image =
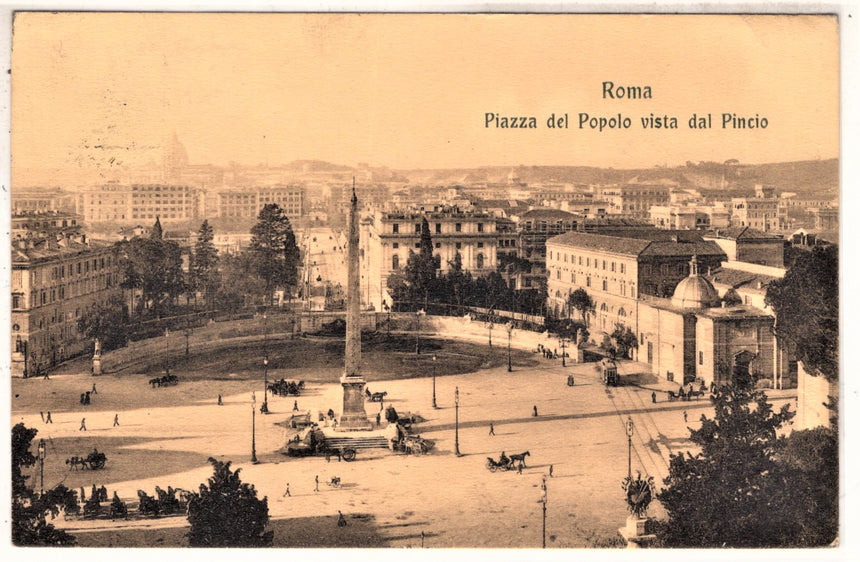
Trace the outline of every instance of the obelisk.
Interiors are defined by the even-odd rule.
[[[348,266],[345,356],[345,367],[341,382],[343,389],[343,407],[338,429],[342,431],[369,430],[373,427],[366,414],[364,390],[366,383],[360,373],[361,350],[360,285],[359,239],[358,202],[354,185],[348,219],[348,245],[347,262]]]

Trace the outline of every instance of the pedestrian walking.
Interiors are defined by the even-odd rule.
[[[53,423],[52,420],[51,413],[52,412],[48,411],[46,417],[45,423]]]
[[[379,427],[380,427],[381,419],[381,415],[382,414],[378,413],[376,415],[376,426]]]
[[[656,392],[652,391],[651,396],[652,403],[656,403]]]
[[[538,412],[537,407],[535,404],[533,407],[533,417],[537,417],[538,416]]]
[[[340,526],[346,526],[347,522],[345,518],[340,510],[338,510],[338,518],[337,525]]]
[[[282,497],[291,497],[289,483],[288,484],[287,482],[285,491]]]
[[[48,371],[46,370],[44,374],[44,380],[50,380]]]
[[[93,383],[92,388],[92,394],[96,394],[98,393],[96,389],[96,383]]]
[[[85,422],[85,418],[82,418],[81,423],[79,430],[80,431],[85,431],[87,430]]]
[[[687,411],[685,409],[683,412],[683,418],[685,423],[687,423],[688,417]]]
[[[119,426],[118,415],[118,413],[116,413],[114,418],[113,427]]]
[[[222,399],[222,395],[220,394],[218,394],[217,403],[219,406],[223,405]]]
[[[318,475],[315,475],[315,492],[319,492],[319,479]]]
[[[490,421],[489,428],[489,435],[491,436],[495,436],[494,427],[493,423],[491,422]]]
[[[552,463],[549,467],[548,473],[549,477],[553,478],[553,467]]]
[[[43,423],[45,422],[45,418],[44,413],[43,411],[40,411],[40,415],[43,422]]]
[[[294,401],[293,411],[297,411],[299,410],[297,402],[297,400]]]

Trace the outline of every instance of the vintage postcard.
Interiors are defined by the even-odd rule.
[[[833,14],[774,15],[18,12],[11,23],[11,134],[9,388],[12,468],[10,546],[446,549],[813,548],[839,546],[839,468],[840,18]]]

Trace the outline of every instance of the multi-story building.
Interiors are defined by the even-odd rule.
[[[497,251],[501,235],[496,229],[496,218],[485,212],[466,212],[454,207],[439,207],[433,210],[417,211],[412,210],[389,212],[379,211],[361,221],[362,279],[362,299],[365,306],[372,306],[377,310],[382,310],[382,301],[392,303],[387,286],[388,278],[393,273],[403,271],[411,251],[416,252],[420,245],[422,219],[427,219],[434,248],[434,255],[439,258],[441,274],[447,272],[456,255],[460,255],[463,269],[469,271],[475,276],[485,275],[497,269]]]
[[[83,190],[77,195],[76,210],[86,223],[114,222],[123,223],[135,222],[143,220],[153,220],[158,217],[165,222],[170,222],[194,219],[198,217],[199,206],[198,201],[199,193],[192,187],[181,185],[143,184],[126,185],[120,184],[108,184]]]
[[[263,207],[268,204],[276,204],[283,209],[287,217],[292,220],[302,217],[304,213],[304,189],[300,186],[268,186],[266,187],[252,187],[221,190],[217,192],[217,216],[227,218],[256,218]]]
[[[656,205],[660,206],[669,204],[671,188],[678,186],[675,182],[657,183],[636,183],[630,183],[599,187],[598,198],[609,202],[609,213],[615,215],[631,218],[648,219],[650,208]]]
[[[78,234],[83,226],[79,216],[72,213],[56,211],[35,212],[31,211],[13,214],[11,218],[11,233],[13,237],[22,236],[29,232],[36,234],[52,235],[63,234]]]
[[[731,225],[741,227],[748,226],[760,231],[767,232],[781,229],[780,215],[785,212],[785,208],[780,209],[780,200],[773,196],[773,189],[757,185],[755,197],[732,197],[731,202],[732,215],[731,220]]]
[[[716,269],[726,258],[725,254],[714,242],[706,241],[693,231],[669,231],[654,229],[643,229],[615,235],[570,232],[547,240],[547,271],[548,309],[558,316],[570,315],[568,295],[580,287],[590,294],[595,303],[594,325],[597,330],[612,332],[616,323],[636,324],[637,302],[641,296],[670,297],[679,282],[685,278],[689,270],[688,263],[695,254],[701,267]]]
[[[658,228],[677,230],[703,230],[711,228],[726,228],[729,224],[730,211],[725,207],[718,205],[676,205],[660,206],[654,205],[649,212],[651,223]]]
[[[12,310],[11,320],[12,376],[32,376],[89,348],[92,342],[84,340],[78,332],[77,319],[89,308],[104,302],[119,291],[119,269],[112,245],[86,240],[85,236],[68,236],[59,238],[20,238],[12,241],[12,261],[11,284]]]
[[[780,268],[784,266],[784,250],[785,242],[784,238],[778,235],[766,233],[747,226],[739,227],[734,226],[723,229],[716,229],[704,234],[704,239],[713,241],[725,252],[730,262],[742,262]]]
[[[831,207],[817,207],[819,208],[810,209],[810,214],[812,215],[814,222],[814,228],[818,230],[838,230],[839,214],[839,209]]]
[[[53,189],[41,189],[25,188],[23,189],[13,189],[11,196],[11,208],[13,214],[18,214],[32,212],[50,212],[54,211],[63,212],[74,212],[75,208],[75,195],[57,188]]]
[[[582,220],[580,216],[563,211],[551,209],[533,209],[524,213],[518,217],[517,225],[518,257],[528,261],[530,265],[529,269],[517,273],[516,289],[541,288],[546,282],[546,241],[551,237],[575,230]]]
[[[785,377],[790,371],[788,357],[773,335],[773,316],[757,308],[724,301],[700,269],[715,269],[726,257],[714,242],[691,237],[650,240],[571,232],[548,240],[549,308],[559,315],[568,313],[567,296],[576,289],[585,289],[594,302],[594,310],[585,317],[594,343],[606,343],[617,326],[629,329],[636,336],[638,347],[633,353],[634,359],[650,365],[652,372],[661,378],[681,384],[728,384],[748,375],[758,379],[768,379],[776,388],[793,384]]]

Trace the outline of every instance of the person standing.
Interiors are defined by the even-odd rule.
[[[553,466],[552,463],[549,467],[548,474],[551,479],[553,476]]]
[[[652,391],[651,395],[652,403],[656,403],[656,392]]]
[[[315,492],[319,492],[319,479],[318,475],[315,475]]]
[[[683,418],[685,423],[687,423],[688,417],[687,411],[685,409],[683,412]]]
[[[377,428],[380,427],[381,419],[381,415],[382,414],[378,413],[376,415],[376,424]]]
[[[219,406],[223,405],[222,396],[221,394],[218,394],[217,403]]]
[[[47,424],[48,423],[52,424],[53,423],[52,420],[51,413],[52,412],[48,411],[46,417],[45,423]]]
[[[294,401],[293,411],[297,411],[299,410],[297,402],[297,400]]]
[[[490,421],[489,428],[489,435],[491,436],[495,436],[494,427],[493,423],[491,422]]]
[[[92,388],[92,394],[96,394],[98,393],[96,389],[96,383],[93,383]]]
[[[345,518],[340,510],[338,510],[338,518],[337,525],[340,526],[346,526],[347,524],[347,520],[346,522]]]
[[[291,497],[289,483],[288,484],[287,482],[285,491],[282,497]]]
[[[538,416],[538,412],[537,407],[535,404],[533,407],[533,417],[537,417]]]
[[[113,427],[119,426],[118,415],[118,413],[116,413],[114,418]]]
[[[85,422],[85,418],[82,418],[81,423],[79,430],[80,431],[87,431],[86,425]]]

